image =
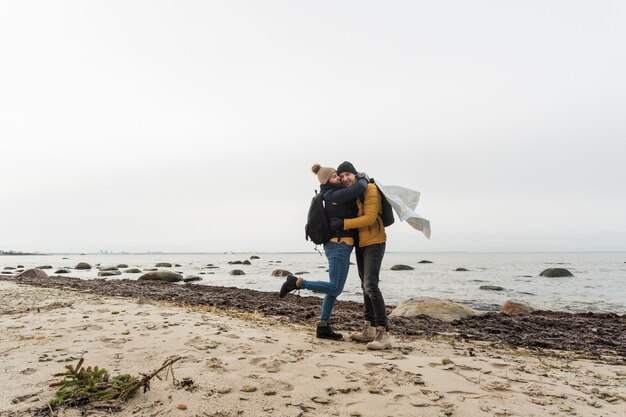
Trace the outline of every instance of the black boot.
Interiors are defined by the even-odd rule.
[[[330,321],[318,321],[316,329],[316,337],[318,338],[335,340],[339,340],[343,339],[342,334],[335,332],[332,328]]]
[[[287,277],[280,290],[279,295],[280,298],[284,298],[286,295],[292,291],[299,289],[297,285],[297,277],[296,277],[292,275],[287,276]]]

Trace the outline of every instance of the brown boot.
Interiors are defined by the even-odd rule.
[[[384,326],[380,326],[376,328],[376,336],[375,340],[367,344],[367,350],[378,350],[391,349],[392,344],[391,338],[389,334],[386,330]]]
[[[376,327],[371,326],[370,321],[364,321],[364,327],[362,331],[358,333],[354,333],[350,335],[350,339],[356,342],[363,343],[371,342],[375,340],[376,336]]]

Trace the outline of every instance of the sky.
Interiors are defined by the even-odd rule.
[[[400,221],[389,228],[387,251],[626,251],[626,3],[622,1],[313,1],[0,1],[0,250],[53,252],[142,251],[191,252],[313,252],[313,244],[304,240],[304,225],[311,196],[319,185],[310,168],[315,163],[335,167],[345,159],[385,185],[399,185],[422,192],[417,211],[432,222],[431,240]]]

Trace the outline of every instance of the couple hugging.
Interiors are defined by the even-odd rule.
[[[385,227],[380,216],[382,209],[380,192],[375,184],[369,182],[367,175],[358,172],[350,162],[345,161],[336,169],[315,164],[312,168],[320,183],[320,190],[323,195],[325,210],[334,236],[323,245],[328,262],[329,281],[309,281],[289,274],[280,290],[280,298],[285,297],[289,292],[299,289],[304,289],[326,294],[323,301],[320,319],[317,323],[316,334],[318,338],[339,340],[344,337],[331,328],[331,314],[338,296],[343,290],[349,270],[351,253],[356,246],[356,260],[364,298],[364,326],[362,332],[350,334],[350,339],[357,342],[367,343],[367,348],[373,350],[390,349],[392,344],[388,331],[388,323],[384,300],[378,284],[381,266],[385,251],[386,239]]]

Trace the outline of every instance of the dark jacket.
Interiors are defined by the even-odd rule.
[[[349,187],[327,183],[320,186],[320,191],[324,194],[325,210],[328,218],[338,218],[343,219],[357,217],[358,213],[356,198],[365,192],[368,184],[366,180],[362,179],[355,184]],[[336,237],[348,237],[352,238],[356,237],[356,230],[343,230],[337,232]]]

